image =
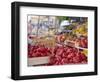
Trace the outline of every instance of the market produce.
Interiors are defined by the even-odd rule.
[[[77,26],[77,28],[73,30],[73,33],[78,35],[87,36],[87,26],[88,25],[85,24]]]
[[[79,41],[79,46],[85,48],[89,47],[88,46],[88,42],[86,37],[82,38],[80,38]]]
[[[36,45],[44,45],[49,47],[53,47],[55,44],[55,37],[47,36],[43,37],[42,37],[35,39],[33,39],[33,42],[36,41]]]
[[[76,48],[67,46],[55,46],[54,48],[50,48],[43,46],[45,45],[41,45],[33,46],[29,45],[28,56],[30,58],[38,57],[42,57],[49,56],[50,58],[50,62],[47,64],[45,65],[57,65],[72,64],[76,64],[87,63],[87,56]]]
[[[75,44],[77,47],[88,48],[88,38],[84,36],[77,37],[76,35],[72,34],[68,35],[66,37],[65,44],[66,42],[69,43],[67,42],[75,43]]]
[[[87,57],[88,53],[88,50],[83,50],[82,53],[84,53]]]
[[[35,57],[39,57],[47,56],[52,53],[51,52],[49,49],[50,48],[47,48],[43,45],[39,45],[35,46],[28,45],[28,57],[30,58]]]
[[[75,34],[71,34],[71,33],[65,36],[67,37],[66,40],[73,41],[73,42],[77,40],[77,36]]]
[[[60,46],[56,48],[55,48],[53,52],[53,55],[51,56],[49,65],[57,65],[70,64],[76,64],[87,63],[87,56],[83,55],[85,54],[80,52],[80,50],[79,52],[77,48],[67,47],[69,46],[66,47]]]
[[[57,35],[56,37],[56,41],[59,42],[64,42],[66,39],[66,35],[64,34],[60,34],[62,35]]]

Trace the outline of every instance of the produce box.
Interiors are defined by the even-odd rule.
[[[49,56],[44,56],[46,57],[38,57],[32,58],[28,58],[28,65],[31,66],[36,65],[47,64],[51,61],[50,60]]]

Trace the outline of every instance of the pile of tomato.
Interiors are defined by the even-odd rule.
[[[56,46],[52,48],[48,47],[46,47],[43,45],[36,45],[34,46],[28,45],[28,57],[30,58],[39,57],[43,57],[48,56],[50,60],[51,61],[47,64],[45,65],[57,65],[72,64],[80,64],[87,63],[87,57],[84,53],[80,53],[82,52],[78,49],[74,47],[66,46]]]

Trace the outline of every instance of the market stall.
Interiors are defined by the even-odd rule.
[[[28,58],[29,66],[38,66],[42,65],[46,66],[53,65],[57,65],[74,64],[85,64],[89,61],[87,60],[88,54],[88,46],[87,27],[87,22],[86,18],[78,18],[77,20],[77,16],[75,21],[75,18],[71,17],[68,18],[71,20],[67,20],[64,18],[66,20],[61,20],[61,16],[59,20],[57,19],[60,17],[51,17],[47,16],[46,19],[48,19],[46,22],[46,20],[44,21],[43,17],[41,17],[38,19],[42,18],[40,22],[37,24],[40,24],[36,27],[38,27],[37,31],[38,30],[36,34],[29,33],[28,36],[29,41],[28,46]],[[47,29],[48,30],[43,30],[43,27]],[[43,21],[47,23],[45,25],[43,22]]]

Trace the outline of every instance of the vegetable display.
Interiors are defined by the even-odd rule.
[[[39,57],[43,57],[48,56],[50,57],[50,62],[46,65],[56,65],[71,64],[78,64],[87,63],[87,56],[76,48],[71,47],[67,46],[56,46],[53,48],[49,48],[42,45],[32,46],[29,45],[29,46],[28,50],[29,48],[28,53],[29,58]]]
[[[88,62],[88,30],[87,25],[88,27],[87,18],[75,17],[71,17],[61,16],[63,17],[57,16],[58,17],[54,16],[50,17],[51,16],[39,16],[38,23],[39,24],[29,24],[34,26],[32,27],[31,27],[34,31],[28,34],[28,57],[32,66],[32,62],[34,63],[33,66],[37,64],[37,65],[39,64],[44,66],[59,65],[79,64],[87,64]],[[40,63],[38,59],[41,59],[41,61]],[[43,61],[42,63],[42,60],[46,60],[45,62]],[[38,25],[38,29],[37,27]],[[33,18],[32,19],[33,21]],[[32,61],[33,60],[35,61]],[[35,63],[36,62],[38,63]]]

